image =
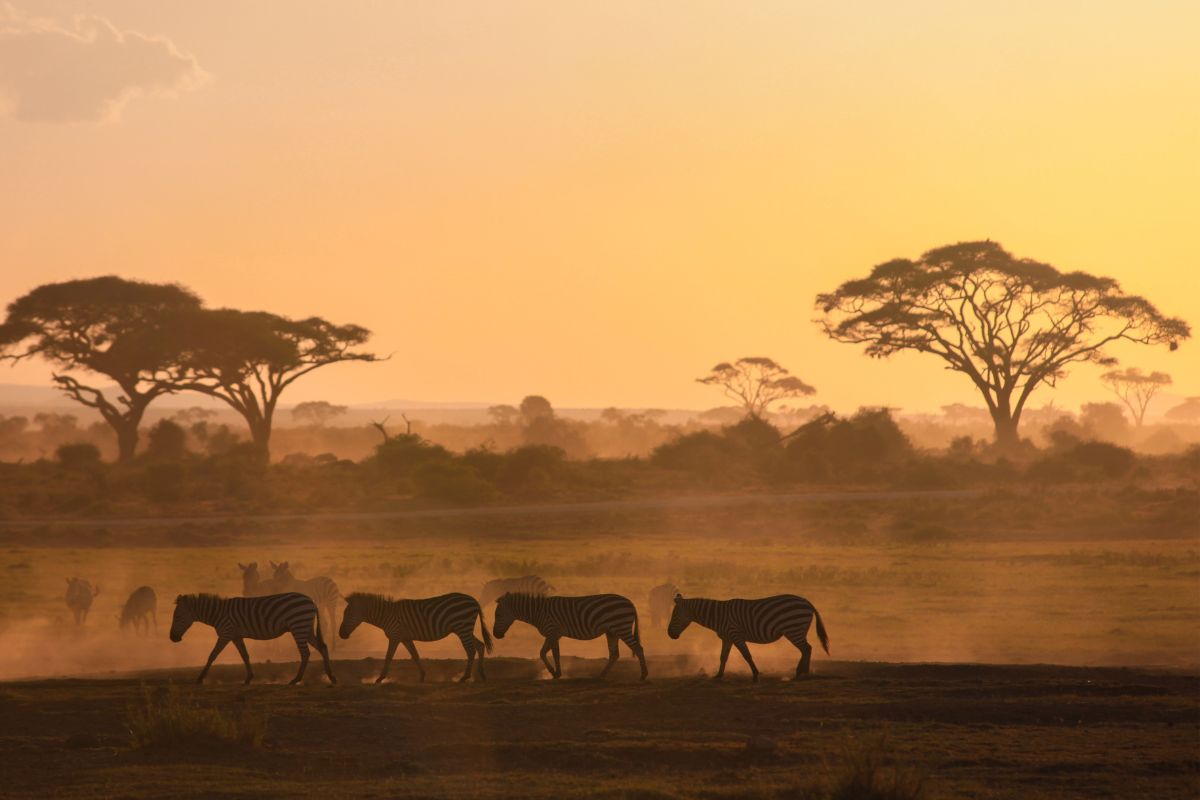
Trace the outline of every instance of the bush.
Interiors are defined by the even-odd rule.
[[[101,462],[100,450],[95,445],[88,443],[74,443],[59,446],[56,451],[56,458],[66,469],[85,471],[97,468]]]
[[[851,739],[842,747],[841,760],[835,769],[829,795],[830,800],[919,800],[927,795],[922,777],[913,769],[896,765],[894,756],[890,752],[884,735],[874,735],[860,739]]]
[[[234,710],[226,710],[202,702],[196,692],[186,692],[173,685],[155,690],[143,686],[141,701],[128,708],[127,721],[133,748],[148,750],[189,750],[197,748],[256,748],[261,746],[265,735],[268,716],[265,709],[252,707],[242,700]]]
[[[418,494],[431,499],[460,503],[473,504],[488,501],[497,495],[495,488],[489,483],[481,478],[470,466],[457,462],[431,462],[420,466],[413,472],[412,479]]]
[[[1136,464],[1137,458],[1131,450],[1110,443],[1097,441],[1075,442],[1060,438],[1061,446],[1032,464],[1027,471],[1028,477],[1036,480],[1054,482],[1080,481],[1104,478],[1118,478],[1127,475]]]
[[[188,453],[186,442],[187,435],[185,431],[179,424],[167,419],[162,419],[150,429],[147,439],[146,457],[152,460],[165,461],[178,461],[184,458]]]

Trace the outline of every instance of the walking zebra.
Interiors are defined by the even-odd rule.
[[[552,595],[556,588],[540,577],[535,575],[528,575],[521,577],[495,579],[487,582],[482,589],[480,602],[482,606],[487,606],[505,593],[540,595]]]
[[[337,612],[342,595],[336,583],[327,576],[318,576],[304,581],[294,576],[287,561],[276,564],[272,560],[271,565],[274,571],[271,586],[278,592],[298,592],[311,598],[318,607],[318,613],[325,615],[322,621],[330,632],[337,627]],[[336,649],[336,639],[331,639],[330,646]]]
[[[154,590],[148,586],[141,586],[133,591],[124,606],[119,618],[119,624],[122,631],[132,624],[135,634],[139,632],[141,626],[145,627],[145,632],[148,636],[150,629],[150,621],[148,617],[153,619],[155,629],[157,632],[157,599]]]
[[[751,657],[747,643],[771,643],[784,636],[801,651],[801,657],[796,670],[796,678],[809,673],[812,648],[807,641],[807,632],[815,618],[817,634],[825,652],[829,654],[828,639],[820,614],[808,600],[794,595],[780,595],[758,599],[740,599],[718,600],[702,598],[684,598],[678,594],[674,601],[674,609],[668,628],[668,635],[676,640],[692,621],[715,632],[722,640],[720,666],[715,678],[722,678],[731,647],[736,647],[751,669],[753,680],[757,682],[759,672]]]
[[[99,594],[100,590],[98,586],[94,586],[86,580],[77,578],[67,578],[66,604],[71,611],[76,625],[81,625],[85,623],[94,598]]]
[[[253,677],[249,656],[244,639],[264,640],[276,638],[288,632],[292,634],[300,655],[299,671],[290,684],[294,685],[303,678],[308,662],[310,641],[322,656],[326,673],[332,683],[337,684],[331,669],[328,650],[322,636],[316,605],[308,596],[296,592],[263,596],[224,598],[210,594],[178,595],[170,635],[171,642],[179,642],[193,623],[199,621],[216,629],[217,640],[196,683],[202,683],[213,662],[229,642],[233,642],[244,662],[246,670],[245,684],[249,684]]]
[[[384,664],[376,683],[381,683],[386,677],[398,645],[403,643],[419,670],[421,683],[425,681],[425,672],[414,643],[439,640],[453,633],[458,636],[467,655],[467,667],[459,682],[465,681],[470,677],[476,654],[479,658],[478,674],[480,679],[486,681],[484,670],[484,651],[491,652],[493,646],[479,603],[467,594],[453,593],[422,599],[395,599],[377,594],[355,592],[347,596],[339,636],[346,640],[363,621],[379,628],[388,636],[388,646]],[[479,618],[483,641],[474,636],[475,620]]]
[[[669,582],[654,587],[649,594],[649,606],[651,614],[652,625],[655,629],[668,620],[673,610],[675,596],[679,594],[678,588],[673,584]]]
[[[273,579],[262,579],[259,573],[257,562],[252,562],[248,564],[242,564],[239,561],[238,566],[242,573],[243,588],[242,596],[248,597],[279,593],[286,590],[283,586],[284,582]]]
[[[546,639],[539,655],[555,679],[562,677],[559,642],[561,637],[590,641],[603,633],[607,638],[609,659],[599,677],[604,678],[618,659],[618,641],[624,641],[641,664],[641,679],[645,681],[648,672],[639,634],[637,612],[632,602],[623,596],[611,594],[572,597],[506,593],[498,599],[494,622],[494,636],[502,640],[514,621],[519,620],[534,626]],[[548,651],[554,654],[554,667],[547,657]]]

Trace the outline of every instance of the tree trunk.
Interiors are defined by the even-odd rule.
[[[995,443],[999,451],[1006,454],[1015,452],[1019,446],[1018,420],[1013,418],[1011,414],[1002,409],[998,409],[992,413],[995,433]]]
[[[249,423],[249,427],[252,441],[258,454],[260,460],[265,465],[270,464],[270,454],[269,445],[271,434],[271,422],[268,420],[256,420]]]
[[[134,457],[139,439],[138,425],[136,421],[132,422],[126,419],[119,422],[110,421],[117,435],[118,449],[118,463],[129,463]]]

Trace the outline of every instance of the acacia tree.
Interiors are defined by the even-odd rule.
[[[1172,383],[1172,378],[1168,373],[1156,371],[1144,375],[1137,367],[1131,367],[1124,370],[1112,370],[1103,374],[1100,378],[1110,390],[1119,397],[1130,411],[1138,428],[1142,427],[1148,406],[1159,389]]]
[[[379,356],[357,350],[370,336],[368,329],[355,325],[336,325],[318,317],[296,321],[270,313],[221,309],[199,311],[180,318],[176,333],[182,354],[178,364],[178,381],[181,389],[199,392],[223,400],[246,420],[253,444],[264,462],[269,460],[269,444],[275,412],[283,391],[302,376],[330,364],[349,361],[377,361]]]
[[[1165,317],[1145,298],[1124,293],[1116,280],[1080,272],[1063,273],[1048,264],[1014,257],[995,242],[965,242],[931,250],[916,260],[896,259],[876,266],[868,277],[846,282],[832,292],[817,296],[817,306],[825,315],[818,321],[826,334],[836,341],[865,345],[867,355],[884,358],[901,351],[925,352],[944,360],[947,368],[967,375],[984,398],[995,428],[996,443],[1007,450],[1017,446],[1020,417],[1032,392],[1041,385],[1054,386],[1072,363],[1088,362],[1112,366],[1117,362],[1105,350],[1118,340],[1150,345],[1165,344],[1173,351],[1191,333],[1182,319]]]
[[[336,417],[346,414],[348,410],[348,406],[332,404],[327,401],[307,401],[297,404],[291,411],[292,417],[300,422],[321,427],[325,426],[328,422]]]
[[[66,395],[85,406],[96,409],[116,434],[120,461],[128,461],[135,453],[139,436],[138,429],[148,406],[155,398],[178,389],[169,369],[177,356],[164,332],[176,315],[201,308],[198,296],[177,285],[129,281],[114,275],[42,285],[11,303],[0,331],[0,358],[16,361],[37,356],[54,366],[53,380]],[[102,376],[116,384],[117,392],[87,382],[77,372]]]
[[[722,362],[713,367],[709,375],[696,379],[699,383],[721,387],[726,396],[738,401],[742,406],[747,416],[761,418],[766,414],[771,404],[781,399],[811,395],[817,390],[792,374],[785,368],[770,358],[762,357],[743,357],[732,363]]]

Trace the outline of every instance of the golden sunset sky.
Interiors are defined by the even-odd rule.
[[[820,390],[814,400],[846,411],[867,403],[928,410],[950,401],[977,402],[966,380],[917,355],[872,362],[853,347],[826,341],[813,323],[813,296],[884,261],[960,240],[992,238],[1017,254],[1112,277],[1200,327],[1200,3],[1193,2],[612,2],[237,2],[11,1],[0,5],[0,297],[4,304],[43,282],[110,273],[189,285],[211,303],[365,324],[387,364],[333,366],[299,382],[285,400],[323,399],[353,403],[398,398],[511,402],[536,391],[560,406],[708,407],[722,403],[716,391],[693,382],[716,362],[748,354],[773,356]],[[1200,342],[1173,352],[1128,347],[1115,351],[1124,364],[1172,372],[1175,396],[1200,395]],[[1104,395],[1096,367],[1079,367],[1055,390],[1034,397],[1068,407]],[[31,364],[0,369],[2,383],[44,383],[48,369]]]

